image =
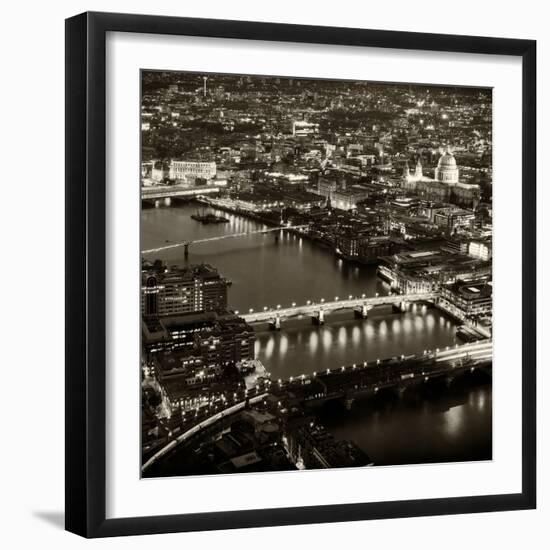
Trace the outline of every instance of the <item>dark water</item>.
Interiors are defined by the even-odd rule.
[[[192,245],[189,252],[188,263],[209,263],[216,267],[222,275],[233,282],[229,292],[229,307],[244,313],[251,308],[257,310],[267,306],[298,304],[313,300],[362,295],[373,296],[376,292],[387,293],[387,286],[377,279],[374,267],[352,266],[335,257],[331,252],[297,236],[285,233],[277,243],[273,234],[260,234]],[[218,212],[230,219],[228,224],[203,225],[189,216],[202,208],[195,206],[185,206],[142,210],[142,250],[166,245],[166,240],[174,242],[266,229],[266,225],[235,215]],[[184,264],[183,247],[148,256],[152,259],[159,258],[171,263]]]
[[[350,411],[346,410],[342,404],[334,402],[325,406],[321,414],[321,420],[337,438],[353,440],[368,454],[376,465],[389,465],[480,460],[490,460],[492,456],[492,394],[490,380],[481,374],[454,381],[449,388],[443,383],[435,383],[423,389],[410,390],[401,396],[392,391],[378,397],[354,402]]]
[[[355,440],[378,464],[392,464],[491,459],[491,384],[488,380],[465,379],[456,382],[449,388],[442,386],[430,387],[398,397],[392,394],[354,403],[350,412],[337,403],[328,404],[321,413],[323,422],[337,437]],[[375,268],[349,265],[334,257],[332,253],[304,239],[287,234],[276,243],[272,234],[248,236],[194,245],[190,248],[189,263],[209,262],[233,282],[229,295],[230,308],[243,312],[264,307],[353,295],[387,293],[389,289],[376,277]],[[418,305],[405,314],[394,314],[390,308],[372,310],[367,320],[356,320],[350,311],[327,316],[327,324],[321,327],[313,326],[309,319],[284,320],[281,332],[270,332],[261,327],[257,328],[256,355],[276,379],[397,355],[405,355],[455,344],[454,323],[438,311]],[[194,205],[142,210],[142,249],[157,247],[172,242],[264,229],[263,224],[235,215],[220,213],[229,218],[229,224],[203,225],[189,217],[202,207]],[[154,255],[150,259],[160,258],[172,263],[184,264],[183,247]]]
[[[355,320],[351,311],[327,316],[327,323],[320,327],[313,325],[309,319],[295,320],[284,320],[281,332],[263,331],[258,333],[255,349],[256,355],[263,363],[275,379],[307,374],[354,363],[374,361],[379,358],[420,353],[427,349],[441,348],[455,344],[454,323],[442,315],[438,310],[421,306],[413,306],[412,310],[404,314],[392,313],[391,308],[381,308],[369,311],[369,318],[365,320]]]

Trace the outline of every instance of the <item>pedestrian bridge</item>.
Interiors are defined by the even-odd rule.
[[[143,254],[147,254],[156,253],[175,248],[184,247],[184,255],[187,257],[189,251],[189,247],[192,245],[218,241],[259,234],[263,234],[274,233],[276,238],[278,238],[278,233],[287,230],[305,229],[309,225],[299,225],[295,226],[289,225],[280,226],[249,231],[237,233],[223,234],[211,237],[204,238],[173,243],[154,248],[140,251]]]

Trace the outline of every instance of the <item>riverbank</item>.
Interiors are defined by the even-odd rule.
[[[211,199],[207,197],[196,198],[199,203],[208,205],[224,212],[239,215],[249,219],[257,221],[271,227],[280,227],[289,233],[308,239],[323,248],[331,250],[336,256],[351,262],[352,260],[341,254],[337,254],[335,245],[330,241],[319,237],[308,232],[306,232],[281,225],[280,221],[266,215],[240,208],[229,206],[227,202],[223,202],[219,199]],[[366,264],[363,265],[373,265],[372,263]]]

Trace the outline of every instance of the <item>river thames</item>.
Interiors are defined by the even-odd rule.
[[[326,406],[321,413],[322,422],[338,437],[352,439],[379,464],[397,464],[491,459],[492,394],[490,380],[465,379],[450,386],[429,387],[410,395],[399,396],[391,395],[355,403],[349,412],[337,403]],[[152,261],[159,258],[170,264],[209,263],[232,282],[228,295],[229,308],[242,313],[267,307],[342,297],[388,293],[389,287],[378,278],[375,267],[352,265],[336,257],[332,252],[298,236],[286,233],[277,242],[273,234],[259,234],[190,245],[188,260],[184,259],[183,247],[170,249],[149,257]],[[392,312],[391,308],[381,308],[370,311],[368,319],[354,319],[352,311],[338,312],[327,317],[326,324],[320,327],[312,325],[310,319],[284,319],[281,332],[270,332],[265,325],[256,326],[255,353],[275,380],[355,363],[451,346],[456,343],[454,322],[434,308],[416,305],[404,314]],[[194,204],[142,209],[141,250],[173,243],[265,229],[265,225],[241,216],[213,211],[228,217],[229,223],[204,225],[189,217],[203,207]]]

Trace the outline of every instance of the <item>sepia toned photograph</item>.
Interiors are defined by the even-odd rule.
[[[145,478],[480,461],[492,460],[492,89],[482,88],[266,76],[141,70],[141,231],[141,475]]]

